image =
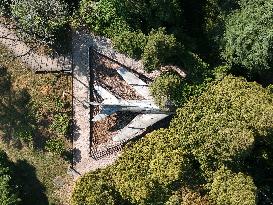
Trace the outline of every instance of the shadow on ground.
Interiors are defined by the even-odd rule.
[[[15,180],[16,184],[19,185],[19,191],[20,197],[22,201],[21,205],[47,205],[49,204],[48,199],[45,193],[45,188],[38,179],[36,174],[36,170],[35,167],[30,164],[25,160],[19,160],[14,164],[14,168]]]
[[[22,142],[26,142],[31,141],[36,131],[37,123],[36,125],[35,112],[33,106],[31,102],[31,97],[26,89],[16,90],[13,89],[11,81],[11,77],[6,68],[0,65],[0,128],[5,134],[4,138],[3,140],[8,143],[14,142],[18,147]]]

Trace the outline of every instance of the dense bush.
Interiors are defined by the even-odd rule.
[[[6,153],[0,150],[0,201],[2,205],[15,205],[20,204],[20,200],[18,197],[16,189],[13,186],[11,182],[11,164],[8,159]]]
[[[127,24],[121,17],[117,15],[117,13],[115,5],[113,1],[103,0],[101,0],[96,2],[91,0],[84,0],[81,2],[80,9],[80,14],[83,19],[90,29],[97,34],[106,36],[107,37],[113,37],[124,31],[130,30],[128,25]]]
[[[171,64],[175,62],[179,57],[182,53],[182,46],[177,42],[175,37],[172,35],[167,34],[165,29],[164,28],[160,28],[157,30],[152,30],[149,35],[147,41],[147,43],[144,49],[142,56],[144,67],[147,71],[152,71],[160,68],[161,66]]]
[[[115,48],[133,58],[139,59],[140,58],[142,54],[147,41],[147,37],[140,31],[136,32],[125,31],[117,35],[113,38],[113,43]]]
[[[50,124],[50,129],[56,132],[57,134],[62,135],[66,135],[68,131],[70,121],[69,116],[65,113],[58,113],[53,116],[53,121],[51,125]]]
[[[80,205],[84,204],[93,205],[121,205],[121,203],[117,201],[111,182],[111,179],[107,172],[99,170],[94,172],[87,174],[80,179],[77,183],[72,196],[72,205]]]
[[[55,41],[55,38],[59,30],[63,29],[67,22],[67,5],[59,0],[50,0],[52,1],[44,0],[15,0],[11,6],[11,12],[16,21],[17,21],[27,34],[43,40],[50,41]]]
[[[260,135],[270,139],[269,130],[272,124],[272,96],[267,90],[255,83],[247,83],[240,79],[226,76],[223,80],[208,88],[209,89],[198,98],[192,100],[177,112],[177,117],[172,121],[170,129],[180,137],[182,147],[192,153],[202,166],[202,170],[215,170],[220,164],[229,162],[236,166],[243,166],[242,160],[250,154],[254,144],[255,136]]]
[[[222,55],[227,62],[232,65],[240,65],[250,70],[256,70],[271,69],[273,60],[272,56],[273,54],[273,35],[272,30],[273,20],[273,2],[270,0],[241,0],[240,3],[241,9],[237,10],[236,12],[232,13],[226,21],[226,30],[224,36],[224,46]]]
[[[257,204],[257,190],[256,186],[255,186],[252,178],[242,173],[233,173],[229,170],[223,167],[213,174],[213,180],[209,194],[211,198],[215,201],[217,205],[236,205],[240,204],[249,205],[253,205]]]
[[[180,101],[181,95],[181,88],[182,78],[178,75],[174,73],[164,73],[155,79],[150,86],[150,90],[156,104],[162,109],[167,110],[173,109],[179,104],[176,104]]]
[[[65,149],[65,145],[63,140],[58,138],[54,139],[55,138],[51,139],[50,139],[46,142],[45,149],[53,154],[60,155],[62,155],[64,153]]]
[[[117,9],[118,15],[123,17],[133,29],[141,29],[146,35],[153,28],[158,28],[162,26],[166,26],[170,27],[174,26],[177,27],[182,24],[181,19],[182,11],[181,6],[178,0],[167,1],[161,0],[147,0],[149,1],[143,0],[136,1],[124,0],[112,0],[115,4]]]
[[[0,16],[3,15],[7,15],[9,12],[10,8],[11,0],[0,0]]]
[[[113,179],[115,183],[116,189],[120,193],[123,198],[128,200],[132,203],[141,204],[155,204],[167,200],[167,193],[174,182],[183,181],[187,174],[191,168],[189,160],[182,149],[180,148],[177,140],[169,140],[170,134],[163,130],[159,130],[148,135],[142,140],[125,151],[113,168]]]

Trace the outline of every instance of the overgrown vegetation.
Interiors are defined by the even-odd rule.
[[[0,151],[0,198],[1,204],[6,205],[15,205],[19,204],[21,200],[19,199],[17,191],[15,184],[12,183],[12,176],[12,164],[9,160],[6,154],[6,153],[1,150]]]
[[[70,116],[70,96],[62,94],[64,91],[69,93],[70,77],[52,74],[36,75],[30,70],[21,65],[19,59],[13,59],[10,53],[2,47],[0,48],[1,60],[0,58],[1,70],[0,80],[1,88],[0,113],[1,117],[0,124],[0,135],[1,139],[0,146],[8,155],[15,164],[15,174],[20,188],[18,191],[19,196],[22,200],[21,204],[34,204],[63,203],[69,200],[67,197],[63,197],[57,190],[63,191],[62,186],[56,185],[54,180],[59,177],[63,184],[68,184],[71,179],[67,176],[66,172],[69,162],[65,160],[70,160],[65,154],[70,150],[70,144],[67,136]],[[48,151],[54,154],[48,153]]]
[[[137,1],[123,0],[110,0],[52,1],[0,0],[0,14],[11,18],[33,38],[44,40],[48,43],[60,37],[72,19],[72,26],[86,27],[93,33],[110,38],[115,48],[127,55],[143,62],[146,72],[161,71],[161,75],[151,83],[150,90],[157,104],[163,109],[177,112],[168,129],[158,130],[127,146],[124,152],[115,165],[109,168],[87,174],[76,185],[72,200],[74,205],[87,204],[116,204],[120,205],[137,204],[141,205],[156,204],[174,205],[199,204],[234,204],[261,205],[273,203],[272,170],[273,172],[272,131],[273,118],[272,95],[273,74],[272,47],[273,4],[271,0],[227,0],[185,1],[141,0]],[[0,125],[4,141],[14,146],[42,150],[46,157],[57,160],[56,164],[62,162],[58,155],[63,156],[69,143],[65,139],[69,126],[70,107],[69,98],[59,92],[68,84],[69,80],[57,75],[47,75],[38,78],[26,73],[22,67],[6,58],[0,58],[0,89]],[[165,69],[172,66],[185,73],[183,77],[177,71]],[[53,188],[45,181],[46,186],[51,193]],[[246,81],[242,76],[249,81],[256,81],[263,85]],[[38,163],[39,171],[43,165]],[[31,155],[25,158],[30,161]],[[48,156],[46,151],[53,153]],[[47,175],[42,173],[39,178]]]
[[[67,22],[67,17],[68,13],[67,10],[67,6],[64,2],[57,0],[48,1],[46,0],[15,0],[11,5],[11,13],[25,33],[32,37],[42,40],[54,42],[56,40],[55,38],[58,34],[65,26]]]
[[[198,97],[192,99],[177,111],[177,115],[172,121],[169,128],[155,131],[127,148],[114,166],[102,173],[112,177],[115,189],[122,198],[133,204],[146,204],[167,203],[169,196],[178,188],[192,188],[197,195],[201,194],[199,199],[207,203],[208,197],[214,204],[235,204],[239,201],[251,205],[257,203],[257,186],[260,190],[260,183],[271,177],[272,166],[270,164],[271,154],[272,128],[273,111],[272,102],[272,94],[266,89],[255,83],[250,83],[240,78],[228,76],[221,80],[210,83],[206,91]],[[91,193],[83,188],[90,182],[93,172],[78,183],[76,187],[77,193],[82,193],[81,189],[85,190],[84,199],[89,198]],[[261,157],[261,148],[263,156],[267,156],[262,164],[268,170],[261,179],[256,173],[261,165],[248,163],[249,159],[258,162]],[[74,204],[81,204],[75,192],[73,199]],[[203,198],[204,191],[208,196]],[[177,196],[179,200],[187,200]],[[268,186],[272,189],[269,182]]]
[[[252,0],[248,1],[244,0],[241,0],[240,3],[241,8],[232,13],[227,19],[225,24],[226,29],[223,40],[224,40],[223,51],[223,56],[226,61],[231,64],[239,66],[243,66],[249,70],[256,70],[272,69],[272,52],[273,38],[272,29],[273,21],[272,23],[273,11],[273,2],[269,0]]]

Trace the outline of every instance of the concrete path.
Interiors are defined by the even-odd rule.
[[[105,167],[110,164],[114,162],[118,156],[119,150],[112,153],[108,153],[103,157],[99,159],[94,159],[94,153],[92,159],[91,147],[90,118],[90,107],[86,105],[85,101],[89,101],[90,97],[90,70],[92,67],[89,70],[89,61],[88,48],[93,46],[93,39],[88,35],[84,33],[75,32],[73,36],[73,97],[74,95],[73,101],[74,123],[73,139],[74,163],[73,169],[79,174],[81,175],[92,170]],[[99,148],[99,150],[93,150],[95,153],[102,152],[103,147]],[[76,178],[80,175],[76,175],[74,177]]]
[[[60,57],[53,59],[49,57],[44,55],[40,55],[36,53],[22,41],[19,39],[15,32],[10,29],[6,26],[2,24],[0,24],[0,43],[7,47],[9,50],[13,52],[16,57],[20,57],[21,61],[30,67],[36,72],[43,72],[47,71],[50,72],[70,70],[71,61],[67,58],[62,58]]]
[[[92,135],[90,128],[90,107],[86,105],[85,101],[90,101],[90,72],[92,72],[92,64],[89,70],[89,63],[88,48],[90,47],[97,52],[122,64],[149,78],[152,78],[159,73],[148,73],[143,70],[143,65],[140,61],[136,61],[124,55],[119,53],[112,48],[110,40],[102,37],[98,37],[91,34],[88,34],[82,31],[76,31],[73,36],[73,93],[74,131],[73,130],[74,135],[73,139],[74,163],[73,169],[75,170],[75,178],[90,171],[105,167],[113,163],[118,157],[122,149],[121,145],[126,141],[115,142],[111,140],[104,144],[99,145],[96,149],[92,149],[90,136]]]

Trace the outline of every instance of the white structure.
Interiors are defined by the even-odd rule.
[[[146,128],[167,117],[170,113],[163,111],[154,103],[153,99],[150,94],[147,84],[140,79],[135,75],[126,69],[122,67],[117,70],[117,71],[125,81],[135,89],[138,94],[145,98],[145,100],[129,100],[119,99],[114,96],[110,92],[98,85],[93,86],[98,93],[104,100],[102,103],[90,102],[88,104],[100,106],[100,113],[93,118],[92,121],[97,121],[105,118],[106,117],[119,111],[127,111],[140,113],[126,126],[123,129],[116,131],[112,138],[113,141],[127,141],[145,132]]]

